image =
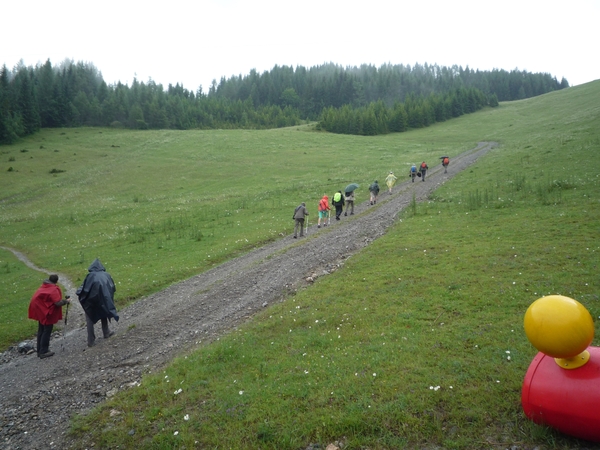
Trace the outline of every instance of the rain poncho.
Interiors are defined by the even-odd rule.
[[[379,192],[380,190],[377,179],[369,186],[369,191],[374,194],[377,195]]]
[[[397,179],[397,178],[394,174],[390,172],[390,174],[386,177],[385,181],[388,188],[392,188],[394,185]]]
[[[118,321],[119,319],[113,300],[116,289],[113,279],[106,271],[99,259],[95,259],[88,269],[89,272],[84,281],[81,287],[77,290],[77,294],[82,307],[89,318],[94,323],[103,318],[114,319]]]
[[[55,303],[60,302],[62,298],[62,293],[59,286],[48,281],[44,281],[42,285],[35,293],[30,303],[28,313],[28,317],[37,321],[43,325],[53,325],[62,319],[62,308],[55,305]]]

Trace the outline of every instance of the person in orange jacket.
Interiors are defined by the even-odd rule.
[[[319,202],[318,209],[318,228],[322,227],[321,226],[321,219],[323,219],[323,226],[327,226],[327,222],[329,217],[330,211],[330,207],[328,199],[328,196],[325,194]]]
[[[45,358],[53,356],[55,352],[49,351],[49,343],[54,324],[62,319],[62,306],[71,302],[67,299],[62,300],[62,293],[60,288],[57,284],[58,280],[58,276],[53,274],[48,277],[38,289],[33,296],[30,303],[28,313],[28,318],[38,321],[37,344],[37,355],[41,358]]]

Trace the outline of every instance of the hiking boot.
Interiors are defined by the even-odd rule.
[[[344,216],[347,216],[348,215],[346,211],[344,214]]]
[[[109,334],[104,336],[104,339],[107,339],[113,336],[115,333],[114,331],[110,331]]]
[[[48,352],[40,354],[39,357],[42,359],[50,357],[54,355],[55,353],[51,351],[48,351]]]
[[[292,237],[295,239],[297,239],[297,236],[295,235]]]
[[[318,228],[321,228],[321,225],[319,223]]]
[[[90,348],[95,346],[96,344],[96,342],[94,341],[92,342],[88,342],[87,346],[90,347]]]

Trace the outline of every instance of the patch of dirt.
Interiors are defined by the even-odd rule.
[[[291,234],[274,242],[145,298],[119,312],[121,320],[110,325],[117,333],[108,340],[98,339],[96,347],[88,348],[83,310],[76,299],[74,285],[63,275],[59,279],[72,299],[66,333],[54,333],[50,346],[55,356],[41,360],[34,355],[22,355],[13,347],[0,355],[0,444],[5,449],[74,448],[67,435],[70,416],[85,412],[117,392],[134,386],[141,381],[142,374],[156,371],[181,353],[208,342],[248,320],[259,310],[285,300],[288,294],[309,285],[312,279],[332,273],[348,258],[385,233],[402,209],[409,205],[414,194],[417,202],[425,200],[430,193],[498,144],[484,142],[452,159],[446,175],[440,163],[429,170],[425,183],[419,178],[412,184],[405,173],[399,175],[407,181],[397,183],[391,196],[383,184],[377,205],[371,206],[366,202],[355,205],[355,214],[333,222],[329,227],[317,229],[316,225],[309,226],[306,238],[293,239]],[[311,221],[316,222],[316,205],[308,205]],[[23,261],[30,264],[24,255],[14,252]],[[290,219],[290,232],[294,225]]]

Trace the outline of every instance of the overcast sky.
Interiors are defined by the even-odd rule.
[[[277,65],[310,67],[330,62],[344,66],[429,63],[444,66],[458,65],[483,70],[499,69],[549,73],[560,81],[564,76],[572,86],[600,78],[599,42],[600,0],[504,0],[500,1],[468,0],[373,0],[366,1],[336,0],[252,0],[173,0],[162,2],[123,0],[84,1],[78,0],[3,1],[0,34],[0,63],[11,69],[22,59],[27,67],[43,64],[48,58],[54,66],[67,58],[95,64],[108,84],[119,82],[130,84],[134,78],[146,82],[151,78],[165,87],[179,83],[193,92],[201,85],[206,93],[213,79],[248,74],[252,68],[261,73]]]

